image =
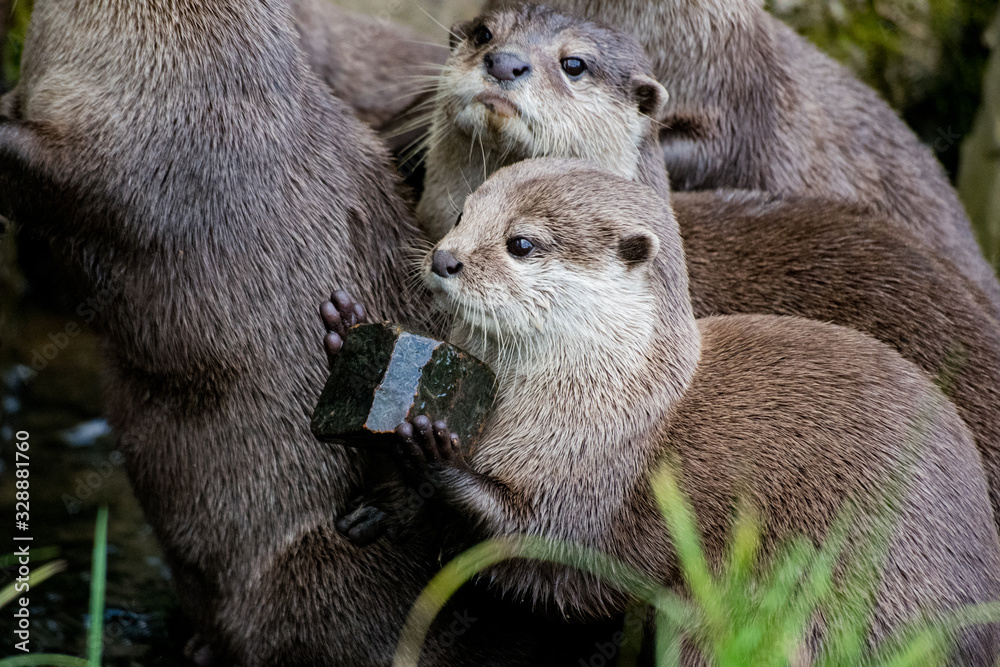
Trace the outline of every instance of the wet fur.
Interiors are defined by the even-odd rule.
[[[490,361],[498,374],[498,406],[468,468],[431,465],[428,472],[446,504],[459,514],[460,541],[468,545],[488,536],[526,534],[560,539],[601,550],[673,586],[681,586],[677,565],[649,487],[651,474],[674,455],[680,463],[681,482],[697,513],[711,563],[724,555],[735,498],[742,492],[765,514],[768,550],[784,535],[801,533],[821,541],[848,500],[859,509],[855,545],[877,536],[887,493],[900,495],[900,511],[877,595],[873,641],[922,611],[934,616],[966,604],[996,599],[1000,593],[1000,551],[978,455],[962,420],[924,374],[885,345],[850,329],[796,318],[732,316],[696,320],[690,302],[680,234],[668,205],[651,190],[581,163],[546,159],[524,162],[498,172],[466,202],[462,222],[438,244],[466,266],[455,277],[439,278],[424,267],[427,283],[456,321],[451,340]],[[623,597],[613,588],[579,572],[520,563],[498,567],[489,576],[508,595],[584,617],[622,609]],[[984,627],[965,633],[955,657],[966,664],[991,665],[1000,646],[996,627]],[[652,240],[643,261],[624,261],[620,243],[643,236]],[[535,253],[522,261],[506,253],[506,239],[522,235],[535,241]],[[900,469],[912,470],[912,478],[897,478]]]
[[[979,249],[957,194],[933,155],[876,93],[764,10],[761,0],[550,0],[550,6],[622,29],[639,40],[651,61],[656,77],[671,93],[663,114],[663,148],[672,187],[677,190],[736,188],[816,195],[871,204],[884,213],[886,225],[907,231],[950,261],[990,297],[995,314],[1000,314],[1000,283]],[[514,4],[508,0],[489,0],[486,10]]]

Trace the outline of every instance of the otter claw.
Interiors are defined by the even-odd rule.
[[[458,436],[450,431],[445,421],[432,422],[425,416],[418,416],[407,422],[400,424],[395,431],[397,438],[397,450],[407,471],[417,474],[424,473],[430,466],[466,467]]]
[[[355,325],[367,322],[367,314],[363,305],[355,300],[349,293],[343,290],[337,290],[329,299],[320,305],[320,315],[327,332],[324,337],[324,346],[331,364],[343,346],[343,339],[346,334],[347,329]]]

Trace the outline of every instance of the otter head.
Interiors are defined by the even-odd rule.
[[[606,27],[563,15],[545,7],[526,5],[519,8],[487,13],[452,28],[452,52],[439,85],[438,107],[451,126],[485,148],[505,156],[504,164],[536,156],[586,158],[625,178],[635,178],[643,142],[655,134],[652,125],[668,95],[650,73],[650,66],[641,48],[631,37]]]
[[[657,304],[650,281],[650,269],[660,250],[660,240],[646,221],[655,215],[649,202],[656,202],[669,213],[669,207],[648,187],[616,176],[584,161],[544,158],[525,161],[498,171],[468,198],[458,223],[423,260],[423,276],[444,311],[454,316],[453,341],[501,370],[512,359],[525,363],[582,346],[599,357],[631,342],[645,350],[655,329]]]

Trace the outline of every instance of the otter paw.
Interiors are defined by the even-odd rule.
[[[404,422],[396,428],[397,448],[405,473],[412,478],[417,477],[425,477],[430,470],[449,467],[463,469],[468,468],[460,444],[458,436],[450,431],[444,421],[431,422],[426,416],[417,416],[409,422]]]
[[[348,514],[338,518],[335,523],[336,530],[357,546],[367,546],[374,542],[386,533],[389,527],[388,515],[380,509],[371,505],[362,505]]]
[[[346,334],[347,329],[354,325],[367,322],[367,314],[363,305],[355,300],[349,293],[343,290],[338,290],[331,296],[330,300],[323,302],[320,307],[320,315],[327,332],[324,338],[324,346],[331,364],[343,345],[343,338]]]

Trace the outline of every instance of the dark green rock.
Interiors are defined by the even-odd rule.
[[[487,366],[470,354],[444,342],[426,337],[392,324],[366,324],[352,328],[348,333],[312,417],[312,431],[320,441],[351,446],[383,446],[391,442],[393,431],[401,422],[425,414],[433,420],[444,419],[452,431],[458,435],[467,454],[472,454],[495,399],[495,376]]]

